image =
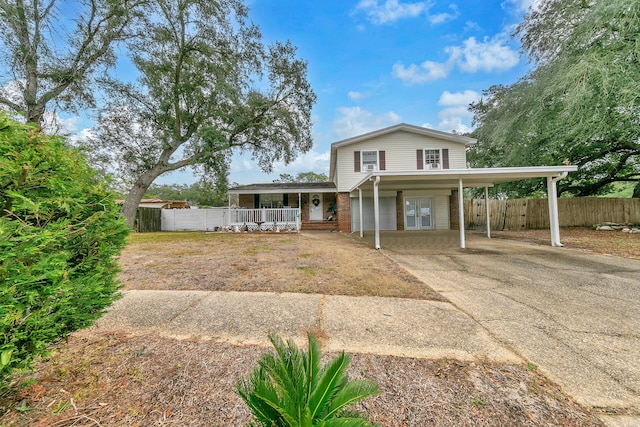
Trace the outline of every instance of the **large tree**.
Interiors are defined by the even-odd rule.
[[[477,128],[472,135],[480,141],[468,156],[475,166],[557,165],[566,162],[578,165],[579,170],[560,182],[559,191],[579,196],[595,195],[607,191],[613,182],[640,182],[640,3],[623,0],[546,0],[541,3],[540,8],[527,14],[518,29],[524,50],[534,62],[534,70],[512,86],[495,86],[485,91],[483,99],[471,107]],[[508,188],[517,195],[524,195],[543,185],[538,181]]]
[[[280,174],[278,179],[272,181],[278,183],[319,183],[328,182],[329,180],[328,176],[323,173],[317,173],[309,171],[310,172],[299,172],[294,176],[290,174]]]
[[[221,179],[214,182],[201,180],[190,185],[184,184],[168,184],[160,185],[152,184],[144,196],[146,198],[160,198],[164,200],[184,200],[188,202],[193,206],[204,207],[217,207],[226,205],[228,185],[226,180]]]
[[[312,148],[310,115],[315,96],[306,78],[306,62],[295,57],[296,49],[289,43],[276,43],[266,48],[257,27],[248,23],[248,11],[241,0],[154,0],[140,36],[129,48],[132,60],[141,75],[135,84],[115,86],[111,102],[100,116],[97,137],[93,140],[94,148],[114,161],[120,174],[129,178],[132,185],[123,206],[123,213],[132,226],[140,199],[151,184],[161,174],[189,166],[208,176],[225,176],[234,149],[252,153],[263,170],[269,171],[273,162],[279,160],[290,162],[299,153]]]
[[[0,106],[10,111],[23,113],[27,122],[42,124],[45,112],[51,109],[53,103],[65,110],[74,111],[78,108],[94,107],[96,87],[94,77],[102,75],[104,68],[114,64],[116,60],[113,49],[115,42],[128,38],[130,25],[136,17],[139,5],[144,0],[0,0]]]

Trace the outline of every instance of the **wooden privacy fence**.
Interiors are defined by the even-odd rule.
[[[640,199],[636,198],[559,198],[558,203],[559,226],[564,227],[588,227],[606,222],[640,224]],[[548,199],[525,199],[495,200],[489,199],[491,226],[493,230],[512,230],[549,228]],[[485,199],[473,199],[464,201],[465,219],[465,226],[470,229],[476,228],[480,229],[485,228],[486,218]]]
[[[137,232],[153,232],[161,230],[161,209],[155,208],[138,208],[137,217]]]

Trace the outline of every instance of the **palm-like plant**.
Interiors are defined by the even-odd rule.
[[[237,385],[238,393],[249,406],[259,425],[267,427],[310,427],[314,426],[329,427],[339,426],[348,427],[364,427],[373,425],[356,414],[346,412],[346,407],[358,401],[378,393],[377,385],[374,381],[362,380],[349,381],[346,373],[351,357],[343,352],[322,367],[319,342],[312,334],[308,334],[308,351],[300,351],[291,339],[285,343],[278,335],[270,335],[269,338],[275,349],[277,354],[264,353],[259,361],[259,367],[255,369],[249,378],[239,381]]]

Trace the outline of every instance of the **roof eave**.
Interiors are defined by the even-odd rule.
[[[448,177],[460,179],[464,180],[465,177],[474,178],[486,178],[486,184],[492,184],[492,178],[501,183],[506,178],[514,181],[522,179],[549,177],[557,177],[567,173],[577,171],[578,166],[534,166],[532,167],[479,168],[455,169],[400,171],[378,171],[370,172],[348,191],[353,192],[377,176],[381,178],[388,177],[426,177],[424,178]]]

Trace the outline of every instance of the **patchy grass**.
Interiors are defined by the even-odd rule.
[[[395,297],[403,298],[444,300],[441,296],[379,252],[371,250],[364,242],[349,235],[325,232],[296,234],[238,233],[191,233],[152,233],[134,234],[121,256],[121,280],[126,289],[244,291],[296,292],[335,295]]]
[[[634,259],[640,259],[640,234],[632,234],[613,231],[597,231],[589,228],[575,227],[570,228],[562,228],[560,231],[561,240],[565,247],[594,253]],[[510,238],[527,241],[538,244],[550,245],[550,230],[495,231],[492,230],[491,235],[497,238]]]

